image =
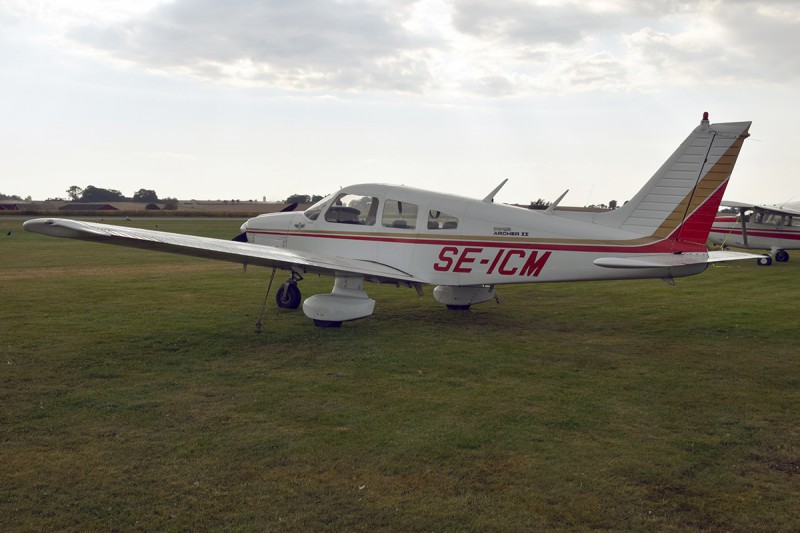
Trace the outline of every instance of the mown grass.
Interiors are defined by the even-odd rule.
[[[721,265],[671,286],[655,280],[501,287],[499,304],[483,304],[468,312],[451,312],[408,289],[370,285],[367,290],[377,301],[375,316],[332,330],[315,328],[301,313],[276,310],[270,294],[261,335],[253,333],[270,272],[209,261],[23,234],[20,220],[3,219],[0,252],[0,364],[0,530],[162,529],[512,531],[531,529],[688,530],[793,530],[800,521],[800,381],[796,308],[800,259],[761,269],[751,262]],[[130,223],[220,237],[236,235],[238,220],[143,220]],[[300,284],[305,295],[330,291],[331,279],[311,277]]]

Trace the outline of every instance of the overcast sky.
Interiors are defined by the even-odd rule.
[[[141,188],[181,199],[281,200],[292,194],[326,194],[346,185],[363,182],[397,183],[482,198],[504,178],[510,181],[496,199],[504,203],[552,200],[569,188],[564,206],[628,200],[709,111],[712,122],[752,120],[751,137],[744,145],[726,199],[770,203],[800,199],[798,138],[793,125],[800,122],[800,2],[633,0],[564,1],[442,0],[331,1],[321,0],[140,0],[134,1],[0,0],[0,192],[35,198],[64,197],[70,185],[114,188],[129,196]]]

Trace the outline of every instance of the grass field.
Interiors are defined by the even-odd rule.
[[[375,315],[334,329],[316,329],[302,313],[277,310],[271,294],[261,335],[253,333],[270,271],[204,260],[45,237],[21,232],[21,220],[0,218],[0,364],[0,530],[187,530],[510,531],[547,529],[789,531],[800,525],[800,338],[797,303],[800,286],[800,256],[765,269],[752,262],[718,265],[673,287],[656,280],[500,287],[500,304],[489,303],[454,313],[409,289],[370,285],[366,289],[377,302]],[[238,233],[239,220],[146,220],[133,223],[143,227],[229,238]],[[305,296],[331,290],[331,278],[309,278],[300,284]]]

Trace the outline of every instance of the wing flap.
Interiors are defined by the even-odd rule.
[[[135,228],[56,218],[26,220],[23,226],[26,231],[52,236],[133,247],[245,264],[296,270],[300,272],[331,275],[344,274],[356,274],[372,279],[419,283],[423,281],[402,271],[379,263],[296,250],[277,248],[249,243]]]

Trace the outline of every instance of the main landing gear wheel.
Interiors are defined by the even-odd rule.
[[[760,266],[770,266],[772,263],[772,258],[768,256],[766,256],[757,259],[757,264]]]
[[[789,253],[784,250],[778,250],[775,254],[774,259],[775,257],[775,261],[780,262],[787,262],[789,259]]]
[[[462,311],[467,311],[469,310],[471,306],[469,304],[465,305],[455,305],[449,304],[448,303],[447,308],[451,310]]]
[[[301,294],[299,289],[295,283],[285,283],[279,287],[276,293],[276,302],[279,308],[288,309],[296,309],[300,306],[301,300]]]
[[[314,325],[318,327],[325,328],[337,328],[342,325],[342,321],[334,321],[314,319]]]

